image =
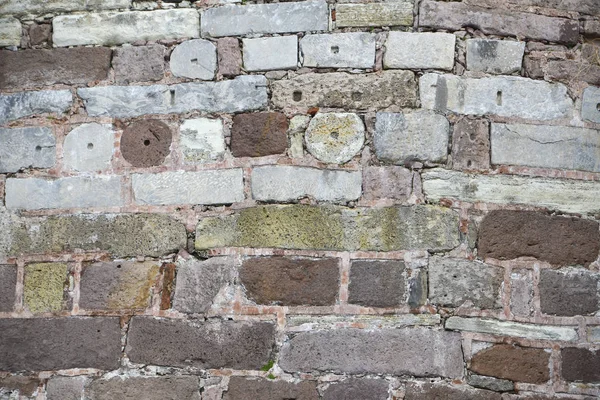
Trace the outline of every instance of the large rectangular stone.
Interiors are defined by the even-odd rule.
[[[257,110],[266,107],[268,100],[266,78],[260,74],[251,76],[241,76],[234,79],[220,82],[185,83],[173,85],[127,86],[109,86],[78,89],[78,94],[84,101],[87,112],[91,116],[109,116],[121,118],[132,117],[148,114],[158,114],[183,113],[197,110],[212,113],[231,113]]]
[[[534,340],[575,341],[579,338],[575,327],[561,326],[527,324],[514,322],[475,318],[466,318],[453,316],[446,320],[445,329],[481,333],[502,336],[508,336],[519,337]]]
[[[600,212],[600,204],[597,199],[600,192],[600,182],[591,181],[545,178],[530,177],[509,175],[474,175],[440,169],[435,169],[422,173],[424,193],[429,200],[437,201],[443,198],[452,198],[468,202],[483,202],[503,204],[523,204],[536,206],[573,213],[591,214]]]
[[[130,323],[126,352],[132,362],[163,366],[184,367],[194,367],[204,369],[222,368],[245,369],[259,369],[271,359],[275,340],[275,324],[268,322],[229,321],[199,321],[195,322],[176,319],[159,319],[151,317],[133,317]]]
[[[21,23],[15,18],[9,16],[4,18],[0,18],[0,47],[9,46],[19,46],[21,40],[22,30]]]
[[[56,140],[52,132],[51,128],[43,127],[25,127],[21,128],[0,128],[0,173],[13,172],[17,172],[22,169],[33,168],[49,168],[55,166],[56,156]]]
[[[393,32],[389,32],[388,38],[385,44],[386,48],[383,60],[384,68],[418,69],[433,69],[452,70],[454,63],[456,35],[445,33],[417,32],[416,33],[391,31]]]
[[[287,202],[307,197],[311,197],[319,201],[345,202],[358,199],[361,195],[362,189],[362,177],[360,171],[327,170],[311,168],[288,166],[263,166],[254,168],[252,172],[252,195],[254,199],[262,201],[272,201]]]
[[[477,71],[495,74],[508,74],[520,72],[526,43],[518,41],[483,39],[467,39],[467,69]]]
[[[406,302],[407,283],[406,274],[406,268],[404,262],[397,260],[353,260],[351,264],[348,289],[348,303],[359,305],[366,307],[399,307]]]
[[[156,400],[174,399],[191,400],[201,400],[199,379],[195,376],[172,376],[130,376],[126,377],[118,376],[112,377],[108,379],[98,379],[93,381],[86,389],[86,398],[90,400],[122,400],[133,399]]]
[[[197,227],[196,236],[196,249],[201,250],[216,247],[268,247],[299,249],[363,250],[385,251],[409,249],[449,250],[458,245],[458,214],[446,208],[426,206],[377,208],[373,209],[324,206],[290,205],[288,206],[264,206],[248,208],[228,216],[210,217],[201,219]]]
[[[322,0],[309,0],[298,2],[244,5],[229,5],[207,9],[203,11],[201,21],[202,35],[216,37],[252,34],[279,33],[315,31],[323,31],[328,29],[328,4]]]
[[[600,172],[600,131],[596,130],[572,127],[513,124],[499,124],[493,123],[491,130],[491,164],[520,165],[537,167],[569,169]]]
[[[46,90],[42,91],[34,91],[0,95],[0,124],[4,124],[9,121],[40,114],[51,113],[61,114],[67,111],[71,106],[73,102],[73,97],[70,90]]]
[[[68,177],[51,180],[36,178],[17,179],[11,178],[6,180],[6,207],[16,209],[30,209],[28,210],[59,208],[115,207],[124,205],[121,193],[121,176],[97,176],[95,177]]]
[[[297,383],[280,380],[274,381],[270,379],[260,378],[259,379],[234,376],[230,378],[227,391],[223,395],[223,400],[245,400],[251,398],[255,399],[268,400],[282,399],[315,400],[320,399],[317,389],[316,381],[302,381]]]
[[[398,1],[378,3],[358,4],[360,3],[350,4],[336,4],[336,28],[349,27],[361,27],[365,26],[369,27],[388,26],[412,26],[413,22],[413,1],[410,0],[406,1]]]
[[[598,311],[600,297],[598,291],[598,285],[600,282],[600,275],[591,272],[585,269],[576,269],[556,271],[548,269],[544,269],[540,271],[540,280],[538,285],[539,291],[541,313],[563,316],[592,315]]]
[[[296,69],[298,64],[298,38],[294,35],[289,36],[283,36],[243,39],[243,63],[245,71],[264,71],[275,70]]]
[[[414,73],[410,71],[386,71],[378,74],[364,74],[360,75],[344,73],[329,73],[323,74],[311,73],[299,75],[287,80],[280,80],[272,83],[272,101],[274,106],[278,108],[295,107],[316,107],[375,110],[389,107],[394,105],[401,107],[416,107],[416,86]]]
[[[373,68],[375,62],[376,36],[373,34],[362,32],[351,32],[347,33],[305,35],[300,41],[301,53],[303,56],[303,66],[308,67],[316,67],[323,68],[327,67],[336,68]]]
[[[410,329],[388,329],[366,330],[347,328],[299,333],[284,343],[280,355],[279,365],[286,372],[297,372],[331,371],[335,373],[364,374],[375,373],[399,375],[438,376],[452,378],[460,378],[463,374],[463,358],[460,334],[434,330],[419,327]]]
[[[76,368],[93,368],[110,370],[118,368],[121,354],[121,331],[118,317],[105,317],[83,318],[69,317],[71,318],[0,319],[0,370],[13,372],[20,371],[43,371]]]
[[[453,75],[431,74],[422,75],[419,82],[420,95],[423,108],[432,109],[443,112],[450,111],[461,114],[474,115],[495,115],[507,117],[517,117],[538,120],[547,120],[570,117],[573,112],[573,102],[567,92],[567,87],[561,84],[532,80],[527,78],[508,76],[479,78],[464,78]]]
[[[190,204],[228,204],[244,201],[244,192],[243,173],[241,169],[223,169],[221,170],[207,170],[195,172],[185,172],[181,171],[150,174],[132,174],[132,183],[135,201],[138,204],[159,205]]]
[[[53,44],[57,47],[61,47],[81,45],[101,45],[111,46],[138,41],[149,41],[199,37],[200,31],[200,24],[198,11],[191,9],[170,9],[168,10],[113,12],[107,12],[65,15],[58,16],[53,19]]]
[[[110,9],[128,8],[131,4],[131,0],[40,0],[19,0],[17,1],[7,1],[0,3],[0,14],[17,15],[31,15],[61,12],[64,13],[74,11],[105,10]]]
[[[597,0],[500,0],[466,0],[464,3],[478,5],[486,7],[493,7],[508,8],[516,6],[519,7],[542,7],[548,9],[554,9],[572,11],[585,14],[600,15],[600,10]]]

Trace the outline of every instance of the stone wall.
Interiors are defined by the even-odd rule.
[[[478,400],[591,399],[600,397],[600,4],[598,0],[328,1],[260,2],[237,0],[180,1],[94,0],[0,0],[0,264],[0,399],[193,399],[197,400],[420,399]]]

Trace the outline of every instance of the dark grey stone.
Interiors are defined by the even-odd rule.
[[[405,302],[405,278],[403,275],[405,268],[404,262],[399,261],[365,260],[352,262],[350,272],[349,295],[349,303],[356,304],[368,307],[397,307]]]
[[[576,270],[565,272],[543,269],[540,274],[539,288],[541,308],[542,313],[566,316],[585,315],[594,313],[599,310],[598,295],[598,283],[599,277],[586,270]]]
[[[274,381],[266,379],[249,379],[242,377],[231,377],[229,383],[227,392],[224,393],[223,400],[245,400],[249,399],[272,400],[318,400],[319,396],[317,390],[315,381],[305,381],[297,383],[293,383],[284,381]]]
[[[355,378],[350,378],[340,382],[332,383],[324,390],[322,400],[328,400],[388,400],[388,382],[383,379]]]
[[[17,274],[17,265],[0,265],[0,312],[10,312],[14,310],[16,292]]]
[[[85,399],[94,400],[129,400],[133,399],[156,400],[200,400],[200,387],[197,376],[170,376],[148,377],[123,377],[117,376],[106,380],[102,379],[94,381],[86,391],[88,395]]]

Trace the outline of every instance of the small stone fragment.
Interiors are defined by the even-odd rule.
[[[365,130],[364,123],[358,115],[350,113],[318,113],[311,121],[305,133],[305,138],[307,149],[314,157],[321,161],[328,163],[342,164],[351,160],[361,149],[364,143],[365,137]]]
[[[0,312],[9,312],[13,311],[15,305],[16,295],[17,273],[17,265],[0,265]]]
[[[589,87],[584,90],[582,100],[582,104],[581,115],[584,120],[586,120],[597,123],[600,123],[600,87]]]
[[[452,138],[452,168],[456,170],[488,170],[490,167],[490,145],[489,122],[485,120],[463,118],[455,123]]]

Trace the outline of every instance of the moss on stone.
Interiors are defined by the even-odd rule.
[[[24,304],[32,313],[53,312],[59,311],[63,309],[63,302],[64,290],[67,278],[67,265],[59,263],[41,263],[37,264],[30,264],[25,266],[24,287]]]

